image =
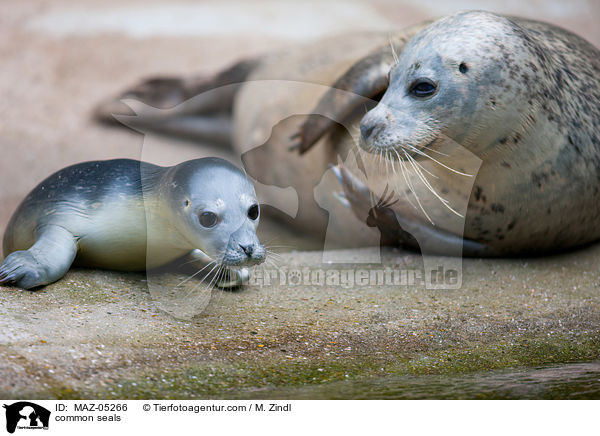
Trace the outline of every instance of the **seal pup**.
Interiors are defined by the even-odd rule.
[[[4,235],[3,246],[6,257],[0,267],[0,284],[11,284],[24,289],[34,288],[54,282],[63,276],[72,264],[100,268],[129,271],[139,271],[158,267],[182,257],[203,266],[211,261],[230,272],[219,284],[225,286],[240,285],[247,277],[245,266],[264,262],[267,253],[256,234],[260,212],[253,185],[240,169],[224,160],[216,158],[204,158],[184,162],[171,167],[162,167],[140,161],[125,159],[86,162],[67,167],[51,175],[31,191],[12,216]]]
[[[401,218],[370,223],[378,227],[407,221],[434,241],[451,241],[450,248],[467,241],[466,255],[497,256],[549,253],[585,244],[600,239],[600,130],[600,51],[578,36],[552,24],[480,11],[467,11],[418,25],[393,35],[354,35],[324,42],[300,53],[265,58],[251,67],[244,82],[232,95],[232,143],[241,155],[258,145],[264,153],[252,151],[244,161],[249,174],[262,174],[263,183],[295,186],[301,200],[298,226],[308,232],[323,213],[311,201],[314,187],[329,164],[337,164],[337,157],[355,148],[353,139],[341,127],[359,126],[359,141],[368,174],[380,174],[377,183],[388,182],[399,198],[388,208]],[[383,189],[375,190],[372,181],[357,180],[351,172],[336,170],[348,198],[353,199],[352,211],[373,209]],[[329,90],[308,86],[309,92],[266,92],[258,81],[273,78],[331,85]],[[445,202],[451,203],[466,196],[468,202],[460,235],[444,227]],[[432,164],[429,169],[433,174],[411,188],[403,179],[402,165],[428,165],[433,157],[443,165]],[[477,173],[470,174],[453,155],[434,154],[451,145],[462,148],[481,161]],[[456,171],[473,177],[472,187],[455,189]],[[415,246],[403,231],[390,230],[398,234],[397,244]],[[289,113],[322,115],[301,120],[285,118]],[[434,194],[427,185],[434,176],[439,180]],[[369,155],[381,158],[383,166],[368,162]],[[365,98],[375,102],[366,114],[363,107]],[[288,151],[290,145],[305,154],[301,157]],[[250,143],[247,138],[267,139],[263,144]],[[277,169],[269,162],[264,156],[277,160]],[[344,234],[344,219],[339,219],[340,233]],[[422,205],[420,212],[414,205],[417,198]],[[339,187],[330,186],[332,195]]]

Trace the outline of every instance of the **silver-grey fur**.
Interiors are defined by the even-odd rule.
[[[361,124],[362,147],[375,155],[387,149],[382,166],[373,171],[383,173],[383,181],[399,187],[404,183],[398,168],[405,152],[423,166],[428,160],[410,147],[430,154],[449,140],[475,155],[482,162],[471,190],[454,190],[452,180],[442,167],[435,171],[446,199],[468,198],[463,234],[440,234],[439,241],[465,240],[465,254],[487,256],[536,254],[567,249],[600,239],[600,52],[582,38],[555,25],[480,11],[468,11],[417,25],[392,35],[386,33],[350,34],[248,64],[243,83],[230,90],[233,147],[245,157],[246,169],[263,183],[281,186],[294,186],[299,195],[300,209],[294,224],[308,232],[330,224],[333,216],[339,238],[360,238],[342,206],[327,217],[314,201],[314,187],[321,182],[324,171],[355,145],[335,122],[348,126]],[[401,197],[390,209],[400,218],[376,224],[391,243],[414,246],[404,231],[388,225],[408,220],[434,241],[437,229],[443,228],[445,206],[423,186],[410,195],[420,198],[424,211],[442,218],[433,226]],[[369,191],[373,186],[343,185],[348,199],[356,199],[353,210],[369,211],[373,197]],[[408,95],[411,83],[423,76],[439,84],[435,95],[419,101]],[[282,85],[279,90],[260,86],[261,78],[333,85],[327,92],[316,86],[294,89]],[[381,98],[380,103],[365,115],[365,100]],[[301,120],[288,115],[314,113],[326,116]],[[209,104],[200,111],[192,107],[192,112],[205,122]],[[192,80],[182,81],[202,94],[206,89]],[[292,142],[305,155],[301,157],[287,150]],[[228,71],[216,76],[218,80],[204,84],[225,83]],[[459,170],[462,163],[448,156],[448,165]],[[333,195],[340,185],[324,187]],[[113,105],[98,113],[105,117]]]
[[[0,283],[9,283],[25,289],[33,288],[59,280],[72,264],[118,270],[143,270],[156,267],[187,255],[201,262],[210,258],[226,266],[239,266],[261,263],[267,254],[256,234],[259,216],[248,217],[248,209],[258,204],[252,183],[237,167],[221,159],[205,158],[188,161],[172,167],[163,167],[128,159],[87,162],[64,168],[40,183],[25,199],[14,213],[5,232],[3,246],[6,258],[0,267]],[[214,213],[218,219],[214,226],[207,228],[200,223],[200,215],[205,212]]]

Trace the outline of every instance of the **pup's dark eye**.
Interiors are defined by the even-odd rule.
[[[248,209],[248,216],[251,220],[255,220],[258,218],[259,214],[259,208],[257,204],[253,205]]]
[[[437,88],[436,84],[431,81],[432,80],[426,79],[417,79],[410,87],[409,92],[413,97],[423,98],[431,96],[436,92]]]
[[[218,218],[217,220],[217,215],[211,212],[204,212],[199,215],[199,220],[201,225],[206,228],[210,228],[216,225]]]

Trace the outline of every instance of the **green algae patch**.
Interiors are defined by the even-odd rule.
[[[522,338],[517,341],[478,345],[468,349],[458,350],[445,350],[430,354],[425,354],[393,365],[390,371],[395,374],[411,374],[415,375],[434,374],[458,374],[507,368],[530,367],[559,363],[565,363],[595,360],[600,358],[600,332],[591,332],[585,335],[579,334],[574,337],[569,335],[563,335],[544,338]]]
[[[94,398],[113,399],[187,399],[210,398],[234,398],[238,392],[247,392],[281,386],[302,386],[308,384],[322,384],[346,379],[357,374],[364,376],[375,373],[376,364],[363,362],[329,363],[307,361],[303,362],[282,362],[254,363],[216,364],[204,364],[177,370],[162,371],[141,375],[137,378],[124,380],[111,384],[108,389],[96,392],[57,390],[54,393],[58,399]]]
[[[586,335],[579,334],[576,338],[569,336],[560,336],[548,338],[524,338],[514,342],[479,345],[459,351],[447,350],[417,354],[410,357],[402,356],[379,358],[358,354],[329,362],[323,359],[310,359],[299,361],[287,359],[271,359],[259,360],[256,356],[245,361],[229,363],[203,363],[182,368],[146,372],[135,378],[129,378],[111,383],[106,388],[99,391],[77,391],[55,390],[54,395],[61,399],[86,398],[125,399],[190,399],[213,398],[249,398],[271,394],[275,397],[294,398],[294,388],[317,386],[327,389],[327,385],[335,385],[342,381],[365,381],[389,377],[408,376],[420,377],[434,375],[451,378],[463,374],[469,374],[508,368],[528,368],[543,365],[594,360],[600,359],[600,332],[592,332]],[[503,395],[479,395],[475,390],[470,397],[499,398]],[[560,392],[573,392],[567,385],[561,388],[553,397],[560,398]],[[448,398],[452,397],[439,392],[431,392],[431,398],[441,397]],[[354,397],[352,392],[347,392],[347,398]]]

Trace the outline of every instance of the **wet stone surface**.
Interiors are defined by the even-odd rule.
[[[421,380],[428,375],[448,376],[448,383],[471,383],[470,389],[455,390],[456,397],[478,397],[478,385],[486,371],[507,368],[529,368],[556,363],[591,361],[600,358],[600,312],[599,277],[596,268],[600,247],[596,246],[561,256],[522,260],[464,260],[463,286],[456,290],[430,290],[418,285],[295,285],[272,281],[270,286],[251,285],[236,291],[215,290],[203,313],[189,320],[179,320],[159,310],[150,296],[147,279],[143,274],[74,269],[62,280],[34,293],[0,287],[0,391],[3,397],[60,398],[217,398],[250,397],[263,391],[282,397],[332,397],[338,388],[330,391],[325,386],[343,381],[360,383],[346,392],[348,397],[369,397],[364,385],[372,382],[373,397],[394,395],[380,390],[378,380]],[[282,271],[332,269],[398,270],[420,268],[420,257],[415,254],[392,250],[384,252],[382,265],[322,265],[320,252],[284,252],[277,265]],[[428,397],[413,384],[404,382],[409,390],[415,386],[415,397]],[[430,391],[431,396],[453,397],[452,392]]]

